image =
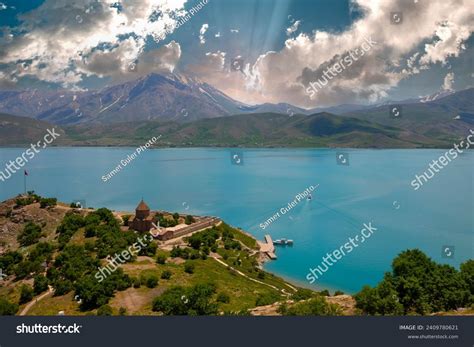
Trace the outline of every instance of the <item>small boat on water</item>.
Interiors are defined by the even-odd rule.
[[[312,199],[312,195],[310,194],[307,198],[308,201],[311,201]]]
[[[284,238],[280,239],[278,239],[273,241],[273,244],[276,245],[284,245],[282,246],[289,245],[293,245],[293,240]]]

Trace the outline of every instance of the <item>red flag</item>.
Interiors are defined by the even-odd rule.
[[[27,176],[28,176],[28,173],[25,169],[24,171],[24,175]]]

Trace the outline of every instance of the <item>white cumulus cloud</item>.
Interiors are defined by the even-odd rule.
[[[199,34],[200,32],[199,39],[201,44],[204,44],[206,42],[205,38],[205,34],[207,31],[209,27],[209,25],[207,24],[203,24],[201,28]]]
[[[209,78],[210,82],[233,97],[249,103],[277,102],[287,102],[308,108],[350,102],[374,102],[386,97],[392,88],[396,87],[400,81],[429,68],[436,63],[445,64],[448,59],[458,57],[465,49],[465,42],[474,30],[474,18],[471,0],[435,0],[416,3],[404,0],[352,0],[352,6],[361,9],[363,15],[345,30],[339,32],[320,30],[302,33],[295,37],[287,39],[282,50],[268,52],[260,56],[246,71],[245,80],[241,80],[242,74],[229,75],[223,71],[218,77],[214,72]],[[378,43],[371,50],[332,80],[321,90],[311,98],[306,91],[310,82],[318,79],[324,67],[330,66],[361,46],[367,38]],[[403,11],[403,21],[398,24],[390,23],[390,14],[395,11]],[[236,80],[240,83],[240,87],[236,87]],[[205,81],[207,76],[201,76]]]
[[[299,21],[295,21],[291,26],[286,29],[286,32],[287,36],[290,36],[297,31],[299,26],[301,22],[301,21],[297,20]]]
[[[180,57],[180,50],[175,43],[163,46],[153,53],[144,53],[147,38],[160,38],[174,30],[180,17],[186,15],[184,8],[185,0],[160,1],[150,0],[123,0],[118,7],[115,0],[46,0],[42,5],[19,17],[20,23],[15,32],[22,33],[14,36],[9,35],[0,37],[0,63],[7,65],[2,71],[11,82],[28,75],[43,81],[56,83],[69,88],[77,86],[85,76],[93,75],[123,79],[126,75],[134,76],[137,72],[126,67],[132,62],[147,59],[140,71],[148,71],[151,62],[158,68],[172,68]],[[158,56],[166,60],[161,62],[157,62]],[[21,68],[26,62],[28,70]]]
[[[445,76],[442,88],[444,92],[445,91],[452,91],[455,89],[453,88],[454,82],[454,74],[452,71]]]

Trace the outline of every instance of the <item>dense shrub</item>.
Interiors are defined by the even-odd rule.
[[[23,246],[28,246],[38,242],[42,235],[42,232],[41,227],[31,222],[28,222],[24,227],[23,231],[18,235],[17,239],[20,245]]]
[[[318,296],[308,300],[295,303],[289,307],[285,305],[280,306],[279,311],[282,315],[295,316],[333,316],[342,314],[342,310],[338,305],[329,303],[322,296]]]
[[[473,291],[472,278],[474,278],[474,266],[470,260],[461,265],[461,272],[448,265],[441,265],[434,262],[418,249],[403,252],[395,258],[392,264],[392,272],[386,273],[383,280],[374,288],[366,286],[355,296],[357,306],[362,312],[373,315],[378,314],[384,315],[417,314],[425,315],[433,312],[453,310],[458,308],[472,305]]]
[[[277,301],[281,298],[280,295],[274,292],[267,292],[269,293],[261,294],[263,293],[258,294],[256,301],[256,306],[261,306],[268,305],[272,304]]]
[[[162,312],[165,315],[215,315],[218,311],[218,305],[211,300],[216,291],[216,285],[209,283],[205,284],[198,284],[187,288],[179,286],[172,287],[168,289],[160,296],[154,299],[152,307],[154,311]]]
[[[189,225],[195,222],[195,220],[193,216],[189,215],[188,214],[185,218],[185,224]]]
[[[4,274],[13,274],[14,272],[15,265],[23,261],[23,257],[20,252],[14,251],[10,251],[0,256],[0,267],[2,270]]]
[[[180,257],[184,259],[188,259],[189,258],[190,250],[187,248],[182,248],[173,246],[172,251],[171,249],[170,256],[173,258]]]
[[[230,301],[230,296],[226,293],[222,292],[217,295],[216,301],[222,303],[229,303]]]
[[[171,271],[167,270],[163,271],[161,275],[161,279],[166,279],[166,280],[170,279],[172,275]]]
[[[29,252],[28,260],[33,261],[42,261],[40,262],[47,261],[47,262],[51,261],[55,248],[52,244],[45,242],[41,242],[36,244],[36,246],[32,249],[30,253]]]
[[[104,305],[100,307],[99,308],[97,311],[97,316],[112,316],[113,312],[111,307],[108,305]]]
[[[34,294],[33,289],[29,286],[24,284],[23,286],[22,284],[20,291],[20,295],[19,304],[23,304],[28,302],[32,300],[34,296]]]
[[[190,262],[186,262],[184,265],[184,271],[189,274],[193,274],[194,272],[195,267],[194,263]]]
[[[76,231],[80,228],[84,226],[84,218],[80,215],[76,213],[72,212],[68,212],[63,219],[61,223],[58,227],[55,233],[59,234],[58,239],[59,244],[61,249],[67,244]]]
[[[157,255],[156,262],[159,264],[165,264],[166,262],[167,257],[166,254],[161,253]]]
[[[308,299],[314,296],[315,293],[312,290],[304,288],[299,288],[296,293],[295,292],[292,296],[292,299],[295,301],[299,301]]]
[[[145,247],[142,247],[139,253],[140,256],[147,256],[152,257],[155,255],[158,248],[157,244],[153,242],[148,242]]]
[[[124,274],[122,269],[119,268],[104,280],[100,282],[92,275],[86,275],[76,282],[75,287],[75,293],[82,301],[80,306],[82,310],[89,310],[97,308],[107,304],[110,299],[114,294],[115,291],[121,291],[129,288],[132,284],[132,280],[128,275]]]
[[[57,199],[55,198],[41,198],[39,202],[40,202],[40,208],[53,207],[57,205]]]
[[[18,304],[12,303],[5,298],[4,297],[0,297],[0,316],[15,315],[17,312],[19,308]]]
[[[48,280],[45,276],[40,274],[40,275],[35,276],[34,281],[34,294],[37,295],[47,290],[48,288]]]
[[[319,294],[323,296],[330,296],[330,294],[328,290],[326,289],[319,292]]]
[[[151,275],[146,278],[145,283],[148,288],[155,288],[158,284],[158,280],[157,276],[153,275]]]

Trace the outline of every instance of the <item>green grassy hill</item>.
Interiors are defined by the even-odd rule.
[[[452,144],[468,134],[470,129],[474,128],[474,88],[455,93],[437,100],[425,103],[402,104],[402,116],[398,119],[394,119],[389,116],[389,105],[382,106],[367,110],[362,110],[347,113],[343,116],[352,117],[380,124],[384,126],[390,126],[400,128],[405,131],[418,134],[424,137],[443,142]],[[454,119],[459,116],[459,119]]]
[[[28,145],[32,143],[36,143],[43,138],[47,131],[47,129],[52,129],[54,126],[63,137],[64,131],[58,127],[49,123],[30,118],[14,116],[5,114],[0,114],[0,146],[23,145]]]
[[[153,137],[161,136],[156,146],[163,147],[337,147],[368,148],[439,148],[451,146],[453,141],[466,131],[466,125],[459,121],[449,120],[439,123],[433,122],[431,114],[426,120],[418,116],[416,122],[409,118],[410,112],[401,120],[393,120],[381,114],[383,110],[374,110],[356,117],[340,116],[327,113],[319,113],[307,116],[303,115],[295,115],[291,117],[287,115],[269,113],[242,115],[200,120],[188,123],[149,121],[104,124],[90,123],[60,128],[56,127],[62,135],[51,145],[56,146],[133,146],[143,144]],[[29,118],[0,115],[0,132],[6,134],[1,139],[0,145],[5,146],[19,144],[37,143],[52,125]],[[373,120],[380,120],[379,124]]]
[[[343,117],[325,113],[321,113],[308,116],[298,115],[294,116],[271,114],[252,114],[201,120],[186,124],[153,122],[123,123],[93,126],[89,125],[74,126],[65,128],[71,144],[76,145],[85,144],[92,145],[109,144],[107,145],[134,144],[141,143],[154,136],[161,135],[159,145],[163,146],[194,147],[202,146],[223,147],[241,146],[246,147],[354,147],[387,148],[442,147],[449,143],[420,135],[416,133],[391,126],[383,126],[379,124],[354,118]]]

